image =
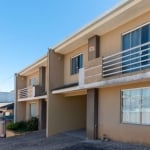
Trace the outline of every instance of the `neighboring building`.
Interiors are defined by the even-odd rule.
[[[4,113],[3,114],[5,117],[6,121],[13,121],[14,117],[13,119],[14,115],[14,103],[12,102],[8,103],[0,103],[0,113]]]
[[[46,128],[46,111],[47,91],[46,81],[47,67],[47,56],[45,56],[33,64],[26,68],[20,72],[16,74],[16,97],[15,120],[18,121],[24,120],[28,120],[32,117],[38,117],[39,119],[39,128],[41,129]]]
[[[114,140],[129,142],[150,143],[150,68],[150,1],[146,0],[126,0],[118,6],[96,20],[58,45],[53,50],[49,50],[45,59],[47,59],[47,70],[46,87],[47,95],[41,98],[37,98],[35,95],[30,98],[23,99],[20,95],[23,90],[19,90],[28,86],[27,83],[30,82],[29,77],[31,73],[30,70],[35,71],[35,66],[46,67],[41,63],[37,62],[17,75],[17,82],[16,86],[18,98],[17,99],[17,109],[16,107],[17,120],[25,119],[28,116],[29,112],[27,108],[29,107],[32,99],[47,99],[47,123],[46,132],[48,136],[64,131],[82,128],[85,128],[89,139],[103,138],[104,136]],[[40,102],[44,100],[36,100]]]
[[[9,121],[13,121],[14,113],[14,91],[9,91],[11,92],[0,92],[0,112],[4,112],[2,113],[4,114],[6,119]]]

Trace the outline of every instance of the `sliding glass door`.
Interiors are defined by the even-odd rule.
[[[146,68],[150,68],[150,44],[147,42],[150,42],[150,26],[149,24],[137,29],[122,36],[122,48],[123,52],[122,57],[122,72],[125,73],[141,70]]]

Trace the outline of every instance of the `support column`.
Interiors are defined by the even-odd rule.
[[[88,39],[88,59],[89,61],[99,57],[100,55],[100,51],[99,53],[100,47],[100,37],[97,35],[94,36]]]
[[[90,89],[88,90],[87,91],[87,126],[86,124],[87,135],[88,139],[97,139],[98,137],[98,89]]]
[[[15,74],[15,96],[14,111],[14,116],[15,116],[14,118],[14,122],[18,122],[19,121],[25,120],[26,113],[26,109],[25,102],[18,102],[18,90],[26,87],[27,86],[26,83],[27,85],[27,80],[25,76],[20,76],[19,74]]]
[[[46,104],[47,106],[46,102],[47,103],[45,99],[40,99],[39,102],[39,130],[44,129],[46,129],[46,115],[47,117],[46,110],[47,112]]]
[[[39,68],[39,84],[42,89],[42,92],[45,92],[45,81],[46,75],[45,76],[46,72],[45,66],[44,68],[43,66]]]

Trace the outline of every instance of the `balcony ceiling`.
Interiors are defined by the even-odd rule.
[[[87,39],[95,35],[102,35],[113,30],[114,29],[122,25],[139,16],[149,11],[150,9],[150,1],[148,0],[126,0],[126,1],[100,17],[85,27],[83,28],[78,32],[68,38],[61,43],[54,47],[55,52],[62,54],[66,54],[81,46],[82,45],[87,44],[88,40]]]

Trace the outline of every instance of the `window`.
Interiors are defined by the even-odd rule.
[[[30,117],[36,117],[36,103],[31,103],[30,106]]]
[[[83,54],[81,54],[75,57],[71,58],[71,74],[73,75],[78,73],[80,68],[84,67],[83,66]]]
[[[141,88],[137,89],[134,89],[122,90],[122,122],[125,123],[137,124],[150,125],[150,88]]]
[[[29,81],[29,85],[32,86],[37,85],[37,80],[34,76],[33,78],[30,78]]]
[[[150,24],[147,24],[137,29],[122,36],[122,47],[123,53],[122,64],[123,68],[122,66],[123,73],[127,73],[129,72],[136,71],[147,68],[150,68],[150,43],[147,42],[150,42]],[[141,45],[146,44],[143,46]],[[130,49],[132,50],[129,50]]]

